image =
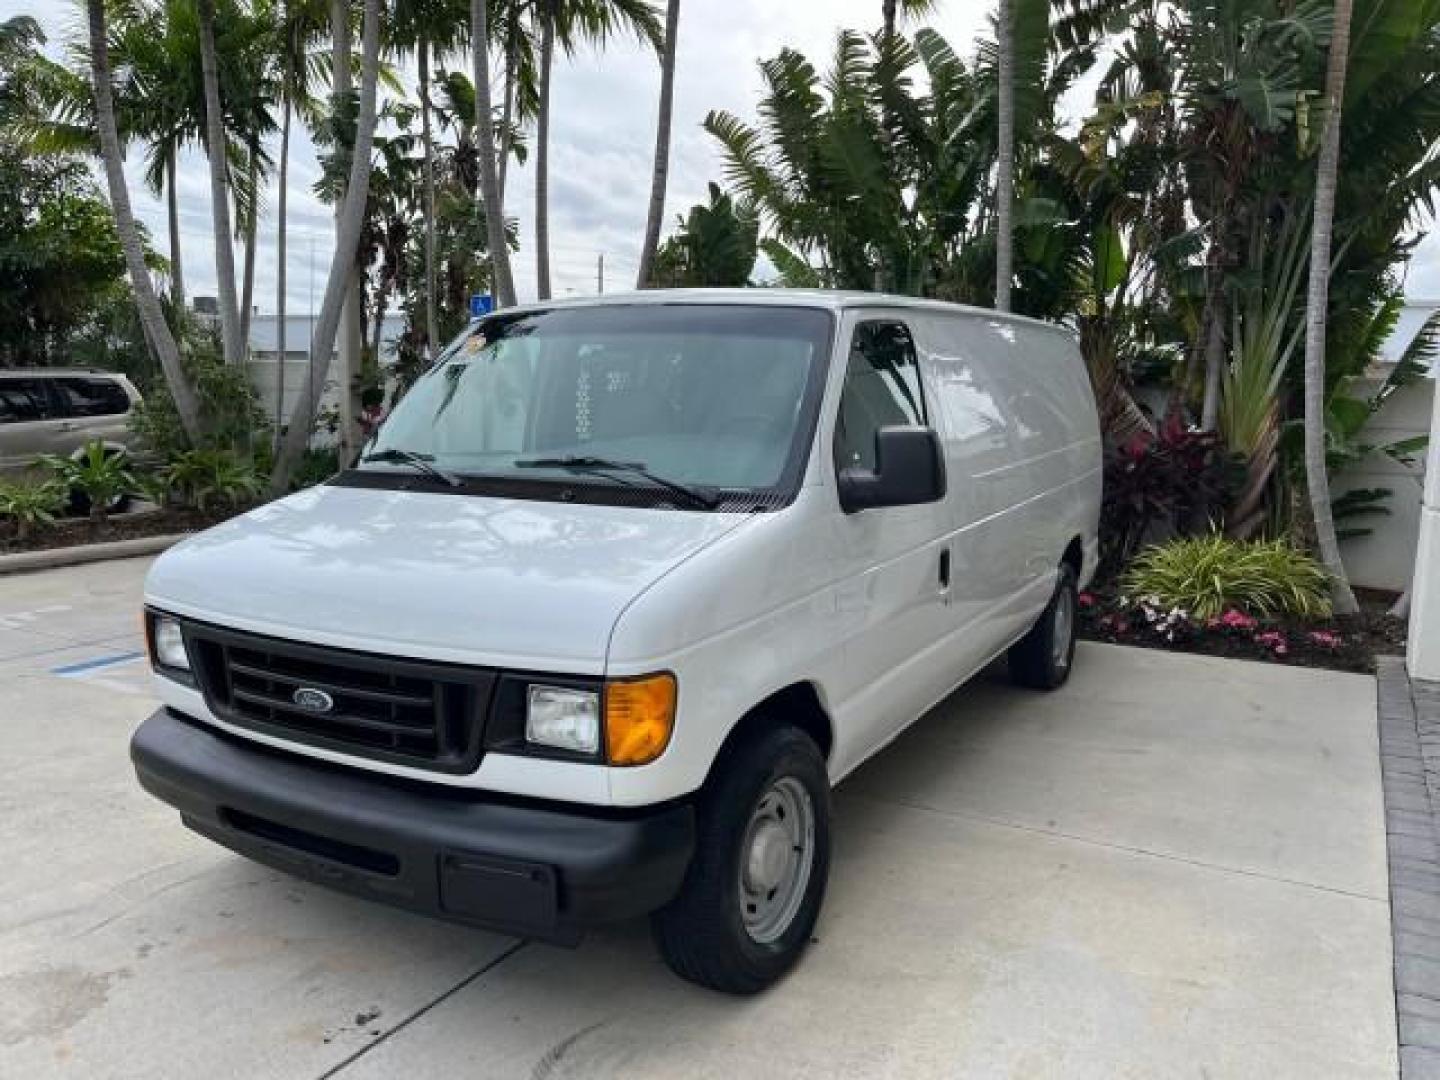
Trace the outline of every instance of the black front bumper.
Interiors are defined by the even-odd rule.
[[[282,753],[226,735],[161,708],[140,726],[131,742],[131,755],[142,787],[179,810],[188,827],[252,859],[329,887],[429,915],[527,937],[574,943],[586,925],[638,916],[664,905],[678,892],[694,845],[694,816],[689,805],[673,805],[628,814],[502,801],[482,793],[397,780]]]

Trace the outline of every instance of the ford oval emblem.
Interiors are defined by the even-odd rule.
[[[318,713],[330,713],[334,707],[334,701],[330,694],[318,689],[309,687],[302,687],[295,690],[292,695],[292,700],[296,706],[309,712]]]

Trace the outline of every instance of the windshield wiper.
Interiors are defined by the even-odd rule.
[[[681,497],[691,505],[708,510],[714,509],[721,501],[719,496],[698,488],[664,477],[649,470],[643,462],[624,461],[591,456],[577,456],[573,455],[519,460],[513,463],[516,468],[554,468],[577,472],[615,472],[632,474]]]
[[[463,481],[457,476],[433,465],[433,456],[396,448],[387,448],[362,457],[360,462],[367,463],[373,462],[406,464],[418,471],[451,487],[462,487]]]

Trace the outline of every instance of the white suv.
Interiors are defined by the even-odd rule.
[[[376,900],[524,936],[573,943],[588,923],[652,913],[661,952],[680,975],[728,992],[757,992],[783,973],[805,948],[821,907],[830,854],[830,787],[999,654],[1024,686],[1058,687],[1072,666],[1077,586],[1094,570],[1100,497],[1100,432],[1086,372],[1072,337],[1054,327],[984,311],[884,296],[759,290],[655,293],[506,310],[472,326],[397,406],[351,471],[185,541],[155,562],[146,587],[148,639],[163,707],[137,730],[131,750],[141,783],[200,833],[267,864]]]

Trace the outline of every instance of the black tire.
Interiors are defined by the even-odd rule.
[[[656,942],[669,967],[682,978],[728,994],[754,994],[768,987],[794,965],[808,944],[822,904],[828,874],[830,847],[829,783],[824,761],[813,739],[794,727],[784,726],[766,731],[736,747],[719,765],[720,771],[702,794],[698,807],[696,849],[678,897],[651,917]],[[776,938],[761,943],[753,938],[741,909],[741,858],[754,813],[775,784],[788,778],[796,780],[808,798],[813,817],[813,843],[808,880],[794,891],[800,903]]]
[[[1046,691],[1057,689],[1066,682],[1072,669],[1076,642],[1076,626],[1078,610],[1078,596],[1075,570],[1069,563],[1061,563],[1054,593],[1044,611],[1030,631],[1009,650],[1008,661],[1011,678],[1017,685]],[[1062,634],[1065,640],[1056,640]]]

